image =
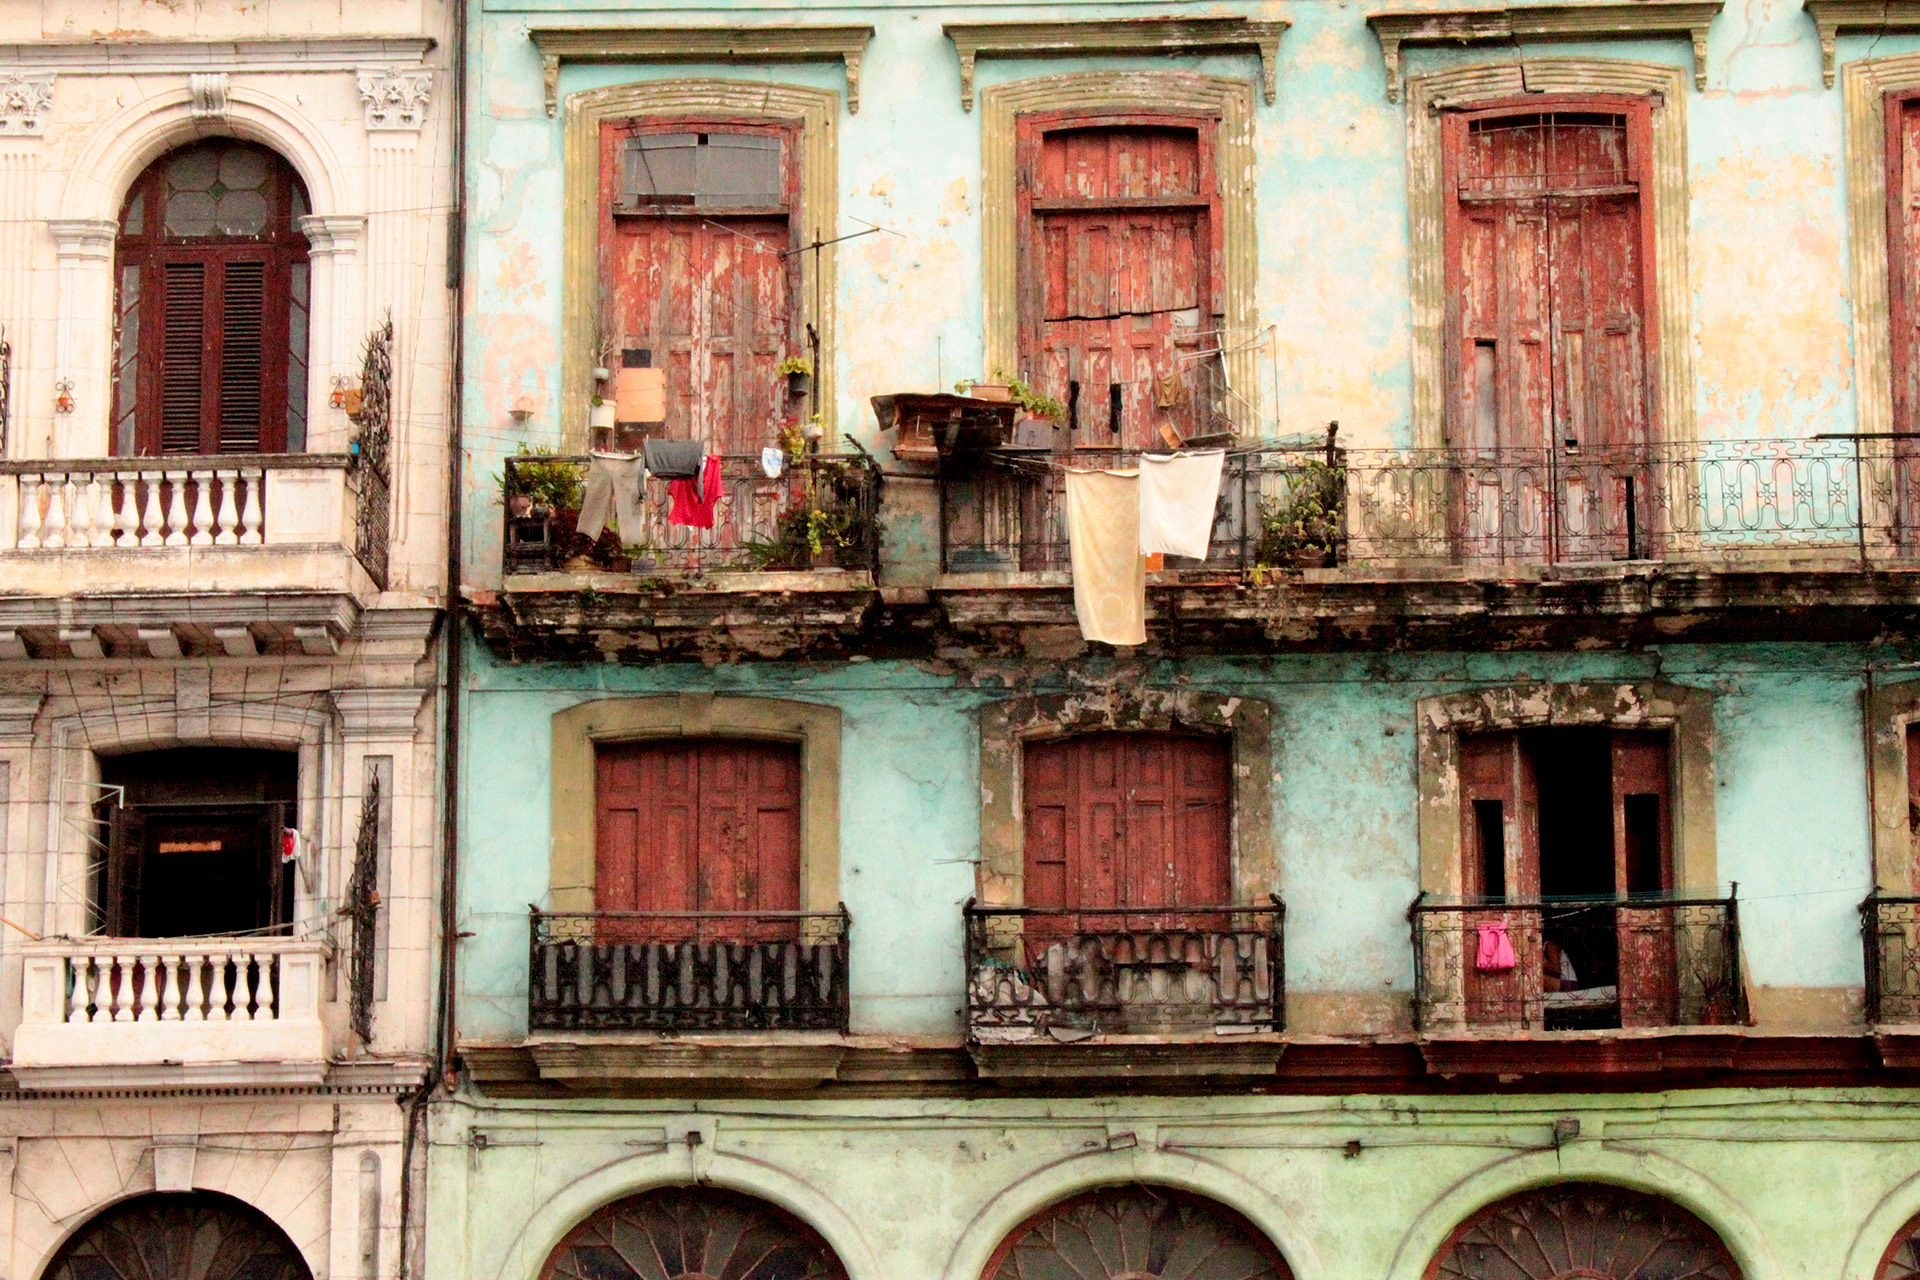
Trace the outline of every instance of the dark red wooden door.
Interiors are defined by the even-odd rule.
[[[665,912],[719,911],[724,912],[792,911],[800,908],[800,762],[798,745],[740,740],[677,740],[604,746],[597,751],[597,822],[596,905],[599,910]]]
[[[1025,902],[1027,906],[1078,908],[1131,907],[1146,909],[1227,904],[1231,900],[1230,749],[1224,739],[1147,733],[1102,733],[1028,744],[1025,750]]]
[[[1219,347],[1213,323],[1213,229],[1215,222],[1211,121],[1174,126],[1146,121],[1093,125],[1074,120],[1029,120],[1021,125],[1021,196],[1029,227],[1021,275],[1021,350],[1039,389],[1068,407],[1072,446],[1139,448],[1160,441],[1159,424],[1170,423],[1184,436],[1203,429],[1202,363],[1195,353]]]
[[[1920,431],[1920,95],[1889,95],[1886,100],[1886,157],[1889,284],[1895,429],[1901,432]],[[1902,543],[1910,549],[1920,540],[1920,441],[1904,439],[1894,441],[1896,521]]]
[[[786,208],[747,209],[664,207],[635,217],[605,214],[602,226],[603,335],[610,348],[647,350],[653,366],[665,370],[667,437],[704,440],[714,452],[755,454],[771,440],[778,413],[787,407],[775,371],[783,358],[800,350],[791,306],[797,267],[790,214]],[[610,210],[621,196],[623,143],[643,130],[619,124],[606,128],[602,153],[603,208]],[[790,156],[791,131],[728,125],[731,133],[778,137]],[[784,200],[798,199],[792,166],[783,163]],[[671,128],[684,131],[695,126],[677,122]]]
[[[1459,519],[1476,552],[1556,559],[1604,559],[1639,552],[1648,504],[1645,449],[1649,439],[1650,237],[1642,193],[1647,126],[1639,107],[1622,109],[1462,115],[1447,120],[1450,443],[1473,457]]]

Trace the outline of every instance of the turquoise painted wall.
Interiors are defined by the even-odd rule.
[[[839,263],[838,426],[869,441],[875,428],[866,400],[875,393],[933,389],[982,370],[979,116],[960,110],[957,60],[940,24],[1044,16],[1112,17],[1176,11],[1284,19],[1293,24],[1280,43],[1278,101],[1255,104],[1259,321],[1274,334],[1260,373],[1267,435],[1317,431],[1335,419],[1352,445],[1408,444],[1412,397],[1404,106],[1387,102],[1381,52],[1363,19],[1381,3],[1293,3],[853,6],[678,3],[648,8],[644,22],[870,22],[877,28],[862,65],[861,112],[839,116],[841,232],[872,222],[889,230],[843,244]],[[1732,0],[1709,32],[1706,90],[1685,95],[1697,433],[1708,438],[1741,438],[1851,430],[1855,416],[1841,93],[1822,86],[1814,24],[1794,6],[1769,0]],[[557,444],[560,399],[591,390],[559,387],[562,121],[545,114],[540,60],[526,33],[530,26],[635,22],[635,11],[590,0],[491,0],[474,12],[469,142],[470,215],[466,411],[470,474],[479,497],[469,529],[469,582],[497,581],[498,509],[492,502],[500,458],[524,444]],[[837,63],[758,66],[564,65],[560,92],[649,79],[707,76],[845,88]],[[1579,55],[1689,64],[1684,41],[1658,40],[1407,50],[1408,73],[1499,58]],[[981,60],[980,85],[1070,70],[1167,66],[1247,79],[1257,74],[1250,55],[1174,59]],[[1920,49],[1915,36],[1842,37],[1839,60]],[[900,527],[894,543],[926,551],[924,531]],[[523,424],[507,411],[523,395],[537,407]]]
[[[1180,684],[1266,700],[1274,711],[1275,820],[1288,922],[1289,992],[1345,995],[1410,990],[1412,961],[1405,912],[1419,885],[1413,716],[1417,698],[1479,686],[1538,680],[1668,680],[1714,693],[1718,866],[1722,882],[1738,881],[1750,981],[1758,987],[1834,990],[1862,983],[1857,905],[1869,888],[1870,868],[1860,697],[1865,649],[1813,646],[1673,647],[1637,655],[1288,657],[1157,664],[1007,664],[960,675],[903,662],[631,667],[498,666],[478,647],[470,653],[462,898],[462,1035],[481,1040],[513,1039],[525,1029],[526,906],[544,902],[548,886],[550,716],[586,699],[697,691],[801,698],[843,710],[842,891],[855,920],[852,957],[856,1030],[908,1034],[955,1034],[962,992],[960,904],[973,891],[979,828],[976,708],[994,698],[1116,678],[1162,688]]]

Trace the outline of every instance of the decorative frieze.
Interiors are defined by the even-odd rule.
[[[846,69],[848,114],[858,114],[860,65],[864,48],[875,32],[873,26],[788,26],[777,27],[537,28],[528,32],[543,58],[546,107],[549,117],[557,114],[559,73],[562,63],[713,63],[752,64],[840,60]]]
[[[43,134],[51,113],[54,76],[50,73],[32,74],[16,72],[0,77],[0,136],[38,136]]]
[[[432,72],[424,69],[368,68],[357,71],[357,84],[365,114],[365,127],[370,131],[402,131],[417,132],[422,126],[430,98]]]
[[[1289,24],[1283,21],[1258,22],[1240,18],[1145,18],[999,23],[949,23],[942,28],[959,54],[962,108],[971,112],[975,99],[975,66],[979,57],[1034,58],[1082,57],[1097,55],[1190,55],[1245,52],[1256,54],[1261,62],[1262,97],[1271,106],[1277,98],[1277,60],[1279,41]]]

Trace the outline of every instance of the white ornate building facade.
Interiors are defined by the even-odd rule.
[[[446,7],[432,0],[153,3],[146,0],[21,0],[0,6],[0,1183],[0,1279],[135,1274],[135,1247],[152,1273],[371,1279],[399,1274],[421,1145],[409,1135],[433,1048],[439,642],[445,575],[452,82]],[[218,1242],[218,1266],[194,1270],[183,1259]]]

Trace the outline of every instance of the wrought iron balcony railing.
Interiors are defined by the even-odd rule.
[[[687,1032],[718,1031],[846,1031],[849,1017],[848,948],[850,918],[843,907],[838,913],[773,912],[741,913],[604,912],[553,914],[531,911],[529,1023],[531,1030],[609,1029]]]
[[[1577,1030],[1739,1024],[1746,1020],[1746,1003],[1740,969],[1736,899],[1629,898],[1451,902],[1429,900],[1423,893],[1410,908],[1415,960],[1415,1016],[1419,1030]]]
[[[968,1028],[975,1041],[1003,1043],[1042,1037],[1069,1040],[1095,1035],[1187,1034],[1217,1030],[1278,1031],[1284,1027],[1284,906],[1276,895],[1267,905],[1105,909],[1057,909],[965,906]]]
[[[1641,560],[1770,560],[1825,551],[1871,561],[1920,556],[1920,441],[1833,439],[1695,441],[1615,448],[1382,450],[1292,446],[1236,450],[1227,457],[1209,557],[1203,563],[1169,560],[1168,567],[1225,569],[1419,565],[1495,568],[1520,564],[1584,564]],[[1123,450],[1080,449],[1065,453],[999,448],[948,465],[940,480],[943,569],[950,572],[1058,569],[1068,567],[1063,466],[1100,468],[1129,466],[1139,455]]]
[[[1920,1024],[1920,896],[1887,895],[1875,889],[1861,905],[1865,968],[1865,1013],[1868,1024],[1907,1025]]]
[[[592,457],[527,454],[507,458],[500,491],[505,510],[504,560],[507,573],[538,573],[570,568],[630,571],[642,576],[713,571],[754,571],[820,568],[871,570],[877,561],[878,474],[866,455],[811,455],[787,463],[778,477],[767,476],[760,455],[722,455],[720,494],[711,529],[672,524],[669,482],[649,476],[642,482],[636,505],[640,530],[609,527],[592,540],[577,532]]]

